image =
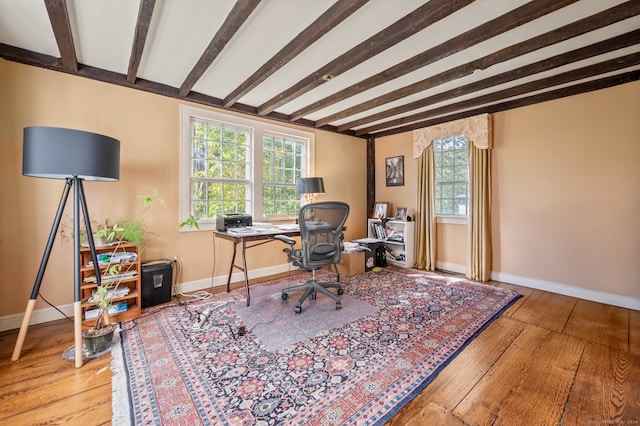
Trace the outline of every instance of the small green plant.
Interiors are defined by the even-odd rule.
[[[95,323],[93,329],[97,332],[109,325],[105,323],[105,316],[108,315],[109,310],[112,306],[110,301],[111,297],[110,291],[108,291],[112,289],[112,286],[103,284],[103,285],[98,286],[93,296],[94,300],[97,302],[98,312]]]
[[[179,227],[182,228],[186,226],[199,230],[199,224],[196,217],[193,215],[189,215],[191,216],[184,221],[179,224]]]

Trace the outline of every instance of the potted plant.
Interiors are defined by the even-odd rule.
[[[113,286],[105,284],[98,286],[93,296],[93,298],[97,304],[97,315],[94,326],[84,331],[83,330],[84,346],[87,353],[91,355],[100,353],[110,348],[112,339],[117,325],[109,323],[109,310],[111,307],[111,290]]]

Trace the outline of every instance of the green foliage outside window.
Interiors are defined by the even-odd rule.
[[[434,141],[435,179],[435,206],[436,214],[441,215],[468,215],[469,183],[469,172],[467,146],[467,142],[464,136],[463,135]]]

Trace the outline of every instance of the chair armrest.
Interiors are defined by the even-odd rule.
[[[286,236],[282,235],[277,235],[273,238],[287,244],[288,244],[292,246],[295,245],[295,240]]]

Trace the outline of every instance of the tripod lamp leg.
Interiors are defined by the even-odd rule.
[[[35,305],[36,299],[30,299],[28,303],[18,336],[11,360],[16,361],[19,359],[21,352],[26,336],[28,329],[31,316]]]
[[[75,367],[78,368],[82,367],[83,363],[83,352],[82,329],[82,315],[81,302],[77,300],[74,304],[74,326],[75,348]]]

